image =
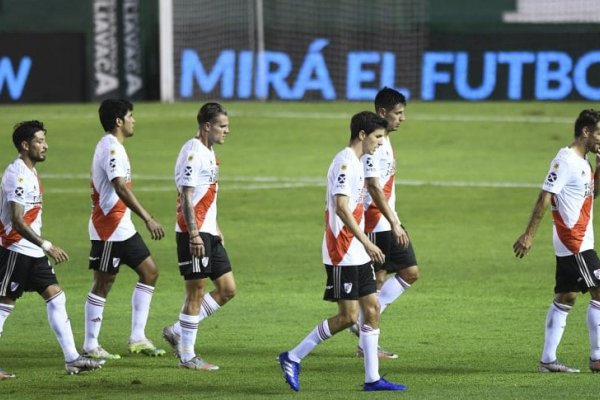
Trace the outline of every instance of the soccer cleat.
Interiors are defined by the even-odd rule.
[[[594,360],[590,359],[589,362],[589,369],[593,372],[591,373],[596,373],[600,372],[600,360]]]
[[[179,366],[180,368],[184,368],[196,370],[208,371],[212,371],[219,370],[218,366],[206,362],[202,359],[197,356],[188,361],[180,361]]]
[[[11,378],[15,378],[15,375],[4,370],[0,369],[0,380],[11,379]]]
[[[128,348],[130,353],[134,353],[138,354],[141,353],[145,355],[152,356],[161,356],[167,353],[166,351],[157,347],[148,339],[145,339],[137,341],[128,341]]]
[[[548,372],[569,373],[579,373],[580,371],[579,369],[571,368],[561,363],[557,360],[552,361],[554,362],[546,363],[540,362],[538,367],[538,371],[544,373]],[[590,361],[590,369],[592,365]]]
[[[112,354],[108,352],[100,346],[96,347],[98,348],[88,351],[82,350],[82,356],[86,357],[87,358],[105,360],[112,360],[119,359],[122,357],[118,354]]]
[[[399,356],[396,354],[389,352],[386,351],[379,346],[378,345],[377,351],[378,349],[378,358],[381,359],[397,359]],[[357,346],[356,355],[358,357],[364,357],[364,353],[363,349],[359,346]]]
[[[101,368],[105,361],[106,360],[95,360],[81,356],[78,357],[78,358],[72,361],[65,363],[65,367],[67,374],[71,375],[95,370]]]
[[[278,359],[283,373],[284,378],[287,384],[295,391],[299,391],[299,380],[300,364],[289,359],[288,352],[284,352],[279,355]]]
[[[397,384],[387,381],[383,378],[381,378],[377,381],[368,383],[364,383],[363,390],[366,391],[402,391],[407,390],[407,387],[404,385]]]
[[[168,342],[176,356],[179,357],[181,353],[180,348],[180,336],[174,330],[172,324],[163,328],[162,335],[164,339]]]

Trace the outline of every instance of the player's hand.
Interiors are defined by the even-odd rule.
[[[398,244],[402,246],[404,249],[408,248],[409,243],[409,239],[407,234],[400,224],[398,223],[397,223],[392,226],[392,231],[396,239]]]
[[[200,236],[198,234],[191,239],[190,240],[190,251],[191,255],[196,257],[203,258],[205,253],[205,246]]]
[[[517,257],[522,258],[526,255],[527,255],[532,245],[532,239],[529,235],[525,234],[522,234],[513,245],[513,249],[516,256]]]
[[[69,259],[68,255],[65,251],[58,247],[53,245],[53,246],[49,247],[51,248],[45,253],[49,256],[55,261],[55,264],[59,264],[62,262],[68,261]]]
[[[165,234],[162,225],[157,221],[155,221],[152,217],[146,221],[146,226],[151,235],[152,240],[159,240],[163,238]]]
[[[365,248],[372,260],[382,265],[385,261],[385,256],[381,250],[381,249],[371,242],[369,241],[365,246]]]

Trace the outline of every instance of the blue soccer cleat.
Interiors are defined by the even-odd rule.
[[[365,383],[363,390],[366,391],[402,391],[407,390],[407,386],[401,385],[386,381],[384,378],[381,378],[377,381],[371,382],[369,383]]]
[[[299,380],[300,364],[289,359],[288,352],[285,352],[280,354],[278,358],[283,374],[285,380],[288,385],[295,391],[299,391]]]

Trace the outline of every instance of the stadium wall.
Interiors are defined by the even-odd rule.
[[[398,88],[414,100],[600,100],[600,2],[593,0],[489,0],[483,3],[478,0],[306,0],[302,1],[246,0],[66,0],[0,0],[0,103],[96,101],[103,98],[117,96],[135,99],[190,100],[216,99],[251,100],[370,100],[378,88],[385,85]],[[159,60],[159,3],[171,3],[172,9],[170,45]]]
[[[37,102],[71,102],[94,101],[109,97],[118,96],[136,99],[158,99],[158,1],[131,0],[0,0],[0,103]]]
[[[416,100],[600,100],[600,2],[593,0],[490,0],[483,3],[477,0],[383,0],[368,2],[358,0],[289,2],[228,0],[215,4],[209,1],[187,0],[162,0],[172,4],[173,10],[172,87],[162,96],[163,100],[195,100],[212,98],[294,100],[371,100],[377,89],[384,85],[397,88]],[[199,13],[207,17],[208,23],[196,24]],[[257,4],[261,4],[262,26],[258,22]],[[261,30],[264,34],[263,47],[256,38]]]

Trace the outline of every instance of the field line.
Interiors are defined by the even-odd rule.
[[[488,115],[456,114],[421,114],[417,112],[409,114],[408,119],[418,121],[445,122],[465,122],[469,123],[484,122],[525,123],[533,123],[572,124],[574,119],[563,117],[533,116]],[[353,114],[341,112],[336,113],[328,112],[278,112],[255,112],[251,113],[237,112],[230,112],[231,116],[270,118],[309,119],[334,119],[349,120]]]
[[[325,179],[315,177],[285,177],[263,176],[251,177],[240,176],[236,177],[221,178],[221,190],[259,190],[321,187],[325,187]],[[400,179],[396,181],[396,186],[428,186],[466,188],[540,188],[540,183],[518,182],[495,182],[439,180],[420,180]],[[141,192],[175,192],[175,187],[170,176],[134,175],[133,179],[144,183],[135,185],[133,190]],[[86,183],[82,182],[81,187],[57,187],[52,184],[46,185],[44,193],[90,193]],[[41,179],[48,180],[79,180],[86,181],[90,178],[84,174],[44,174]],[[152,185],[146,184],[149,180],[159,183]]]
[[[408,120],[439,122],[460,122],[471,123],[490,122],[513,123],[529,123],[536,124],[541,123],[564,124],[570,125],[574,122],[572,118],[535,115],[522,116],[508,115],[484,115],[462,114],[428,114],[416,112],[410,112],[408,116]],[[229,115],[233,117],[251,118],[270,119],[274,118],[291,119],[303,119],[320,120],[324,119],[335,120],[348,120],[352,117],[353,113],[347,112],[317,112],[295,111],[269,111],[247,112],[243,111],[229,110]],[[41,119],[70,120],[84,118],[97,118],[93,112],[86,115],[79,113],[65,113],[57,114],[52,111],[46,115],[42,110],[37,113]],[[141,119],[147,119],[164,118],[160,113],[150,112],[142,109],[136,111],[136,116]],[[188,118],[191,114],[186,111],[170,111],[169,116],[173,118]]]

